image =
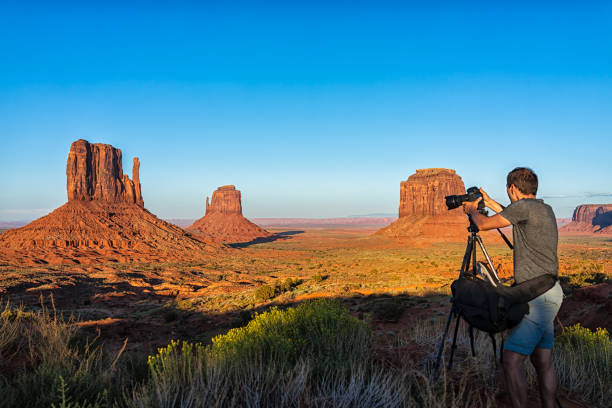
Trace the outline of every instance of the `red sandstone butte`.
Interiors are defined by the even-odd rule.
[[[68,200],[102,201],[116,203],[134,203],[142,207],[144,207],[139,179],[139,169],[140,163],[138,158],[134,158],[133,171],[134,181],[130,180],[128,176],[123,174],[122,165],[122,155],[121,150],[106,144],[90,144],[85,140],[81,139],[72,143],[68,157],[66,171]]]
[[[242,214],[241,193],[232,185],[226,185],[219,188],[213,192],[212,199],[206,198],[206,207],[205,216],[193,223],[187,230],[192,231],[193,233],[218,242],[233,243],[249,242],[261,238],[265,238],[273,235],[245,218]]]
[[[592,233],[601,234],[612,234],[612,204],[583,204],[577,206],[573,213],[572,220],[570,223],[560,228],[559,232],[568,234],[577,233],[588,234]]]
[[[400,183],[400,194],[399,219],[387,227],[380,229],[376,234],[393,236],[394,237],[428,241],[432,242],[449,240],[453,241],[467,239],[468,234],[467,229],[469,223],[467,218],[463,213],[461,207],[449,211],[446,206],[445,196],[450,195],[465,194],[465,186],[460,176],[456,174],[456,170],[440,168],[431,168],[427,169],[419,169],[405,181]],[[486,237],[493,238],[488,233]]]
[[[68,202],[47,215],[23,227],[6,231],[0,237],[0,260],[12,264],[23,264],[119,262],[164,260],[170,258],[195,258],[218,247],[193,236],[176,226],[159,219],[144,208],[139,177],[139,160],[135,157],[133,168],[133,180],[123,173],[121,151],[107,144],[91,144],[84,140],[78,140],[71,145],[66,168]]]

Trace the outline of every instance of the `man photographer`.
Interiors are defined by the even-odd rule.
[[[481,189],[482,198],[476,201],[462,203],[464,212],[469,215],[480,230],[488,230],[513,225],[514,257],[514,277],[517,284],[544,274],[558,275],[557,245],[558,235],[555,216],[551,207],[536,197],[538,182],[537,176],[531,169],[520,167],[511,171],[507,177],[507,193],[512,204],[505,208],[491,198]],[[503,365],[509,393],[514,408],[525,407],[527,402],[527,385],[524,362],[528,355],[536,370],[543,407],[554,407],[557,380],[553,365],[552,354],[554,335],[554,327],[553,322],[562,303],[563,293],[558,280],[552,288],[529,302],[529,312],[511,332],[505,343],[503,355]],[[479,200],[484,200],[484,205],[498,214],[489,217],[479,213],[477,208]]]

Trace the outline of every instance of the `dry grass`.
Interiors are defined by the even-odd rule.
[[[263,243],[201,261],[146,264],[116,264],[22,268],[0,266],[0,295],[37,306],[39,293],[55,292],[58,307],[14,308],[4,304],[0,319],[0,393],[0,406],[14,406],[17,400],[27,401],[22,406],[48,406],[62,403],[60,388],[73,404],[100,403],[124,406],[198,406],[203,399],[211,406],[399,406],[464,407],[495,406],[494,394],[502,388],[495,379],[495,366],[488,337],[478,336],[478,357],[470,357],[467,336],[462,333],[453,373],[443,373],[440,382],[431,381],[431,368],[448,308],[449,283],[455,280],[464,249],[462,242],[418,248],[357,232],[316,230],[285,240]],[[214,335],[226,332],[229,327],[246,323],[253,312],[275,305],[287,306],[318,297],[339,299],[354,316],[371,320],[372,350],[394,354],[382,360],[376,353],[351,368],[351,376],[332,371],[319,381],[312,380],[316,369],[310,361],[300,361],[280,375],[279,368],[264,363],[247,365],[242,372],[232,373],[205,362],[186,379],[179,397],[169,377],[152,375],[146,365],[146,356],[131,353],[106,355],[100,341],[122,342],[129,334],[131,350],[146,350],[153,345],[166,344],[171,337],[207,343]],[[604,406],[611,398],[603,381],[609,382],[610,357],[581,356],[573,345],[556,350],[555,360],[562,385],[575,395],[585,395],[593,405]],[[610,276],[612,269],[612,243],[602,239],[562,237],[560,245],[560,271],[576,288]],[[87,337],[71,313],[93,321],[108,318],[124,322],[129,331],[94,340]],[[511,252],[501,244],[486,244],[496,265],[511,265]],[[273,289],[265,299],[256,298],[256,289],[266,284]],[[593,370],[593,364],[603,364],[598,371]],[[111,345],[116,351],[121,343]]]

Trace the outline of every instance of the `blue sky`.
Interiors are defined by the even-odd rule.
[[[399,183],[420,167],[456,168],[467,186],[480,185],[501,202],[508,202],[504,189],[506,172],[519,165],[531,166],[540,177],[539,195],[552,205],[558,217],[568,217],[578,203],[612,202],[612,5],[601,2],[440,2],[416,5],[387,2],[309,2],[301,4],[224,2],[224,6],[200,2],[146,3],[98,2],[3,2],[0,6],[0,221],[25,220],[40,216],[66,202],[65,163],[71,141],[81,138],[121,148],[129,175],[133,156],[139,156],[145,207],[163,218],[195,218],[204,214],[204,198],[220,185],[234,184],[242,191],[244,212],[248,217],[325,217],[398,212]]]

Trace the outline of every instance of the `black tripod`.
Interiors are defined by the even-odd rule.
[[[492,262],[481,238],[478,234],[479,230],[469,214],[468,216],[470,224],[467,229],[470,233],[468,240],[459,275],[461,277],[468,272],[475,276],[480,275],[494,286],[500,285],[500,281]],[[436,377],[439,368],[446,339],[451,323],[453,316],[456,320],[453,341],[449,358],[448,369],[451,369],[456,346],[456,342],[460,319],[453,304],[450,311],[440,346],[438,351],[434,368],[434,377]],[[476,244],[478,244],[486,259],[487,265],[477,261]],[[473,330],[470,328],[469,332],[472,355],[475,355]],[[498,229],[497,229],[508,246],[512,249],[513,247],[505,235]],[[493,342],[494,352],[496,347],[494,337]],[[470,272],[470,263],[472,267]]]

